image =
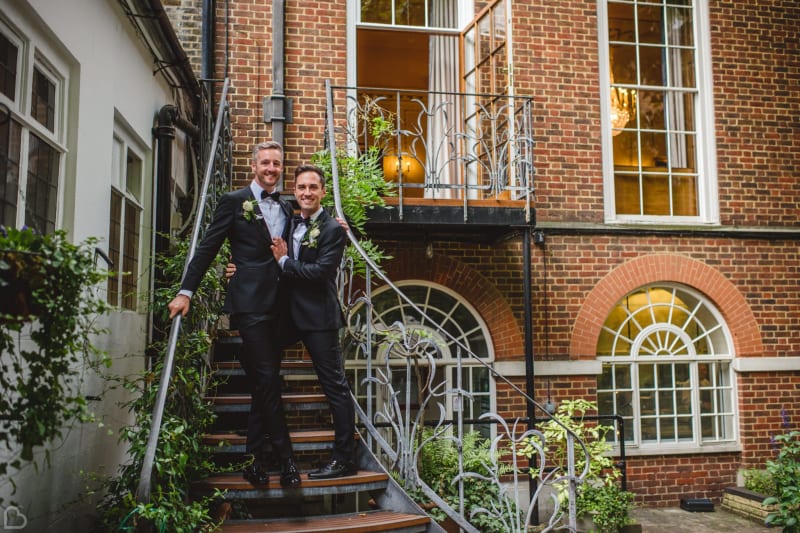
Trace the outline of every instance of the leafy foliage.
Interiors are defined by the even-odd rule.
[[[476,528],[485,533],[503,533],[508,530],[508,524],[518,522],[508,517],[499,518],[478,509],[491,509],[493,503],[501,502],[500,487],[494,481],[490,466],[494,461],[490,447],[492,443],[475,430],[464,435],[462,440],[463,472],[469,472],[476,475],[463,476],[464,486],[464,497],[463,502],[465,514]],[[420,478],[449,504],[453,509],[460,509],[462,502],[456,480],[460,475],[458,447],[453,439],[442,437],[429,440],[430,430],[426,430],[423,440],[427,440],[420,451]],[[441,509],[433,508],[428,513],[440,523],[448,517]],[[516,504],[506,498],[502,503],[502,507],[510,513],[519,513]],[[500,474],[510,472],[510,466],[502,464]]]
[[[355,233],[363,235],[370,208],[387,207],[383,198],[394,194],[389,184],[385,181],[381,161],[382,154],[379,145],[381,140],[391,133],[392,123],[381,117],[373,117],[371,121],[372,129],[371,133],[376,143],[359,154],[349,152],[343,148],[338,150],[336,159],[338,180],[343,211],[349,224]],[[364,238],[358,242],[370,258],[378,264],[383,260],[390,259],[371,240]],[[324,170],[327,177],[332,175],[331,151],[323,150],[312,155],[312,163]],[[345,253],[347,257],[353,260],[357,272],[364,272],[365,264],[353,247],[349,246]],[[323,199],[323,206],[330,207],[334,205],[334,194],[327,194]]]
[[[158,383],[163,367],[163,360],[159,359],[152,368],[134,379],[124,379],[124,385],[134,398],[126,407],[135,415],[134,423],[122,430],[120,440],[127,443],[131,460],[121,468],[119,475],[107,481],[107,495],[99,506],[105,531],[133,530],[141,520],[148,520],[163,531],[188,533],[215,526],[210,507],[219,494],[191,502],[188,496],[190,482],[218,469],[211,461],[211,447],[201,444],[201,438],[214,419],[213,409],[203,399],[208,380],[207,354],[211,345],[214,327],[221,312],[221,279],[216,268],[210,268],[192,299],[192,310],[182,323],[182,330],[175,353],[175,362],[153,468],[151,496],[148,503],[137,502],[135,496],[150,429],[151,419],[158,391]],[[174,256],[159,258],[160,267],[171,284],[155,291],[151,305],[155,315],[167,323],[168,312],[166,305],[178,291],[189,242],[183,241]],[[228,250],[222,250],[215,261],[219,268],[227,262]],[[165,341],[152,345],[153,353],[164,354],[166,345]]]
[[[590,515],[600,532],[612,532],[631,522],[629,514],[635,495],[626,491],[622,491],[617,482],[621,474],[608,453],[612,448],[605,437],[614,427],[585,420],[587,413],[597,411],[596,403],[583,399],[562,401],[553,417],[539,426],[544,436],[544,442],[536,435],[530,437],[529,445],[522,449],[521,454],[531,458],[536,452],[537,447],[544,447],[547,461],[543,468],[531,468],[531,475],[539,477],[544,467],[555,468],[566,474],[568,465],[567,436],[571,432],[576,438],[575,467],[577,475],[583,471],[588,461],[588,470],[583,483],[578,489],[576,504],[578,517]],[[569,496],[568,485],[565,481],[556,485],[561,503],[565,504]],[[587,454],[582,453],[577,440],[584,442]]]
[[[614,467],[613,460],[606,454],[613,448],[606,441],[606,435],[613,427],[594,422],[588,423],[584,418],[587,413],[596,411],[596,404],[585,399],[563,400],[553,416],[555,420],[549,420],[539,425],[544,437],[544,443],[536,436],[531,436],[527,447],[523,447],[520,453],[530,458],[534,453],[537,445],[545,447],[548,467],[560,469],[563,473],[567,471],[568,458],[567,439],[568,431],[584,443],[588,452],[589,469],[586,479],[598,479],[603,478],[613,482],[620,476],[620,472]],[[587,459],[576,442],[575,470],[578,474],[584,470]],[[533,468],[531,474],[538,477],[541,473],[539,469]],[[563,499],[566,495],[566,486],[563,486],[560,495]]]
[[[621,490],[615,483],[608,484],[604,483],[596,484],[588,483],[581,486],[576,503],[579,518],[585,516],[590,516],[598,533],[615,533],[622,527],[631,523],[630,511],[634,498],[634,494],[630,492]]]
[[[763,505],[777,505],[777,510],[768,514],[765,523],[770,526],[781,526],[784,533],[797,533],[800,529],[800,431],[797,430],[773,437],[780,447],[776,459],[766,462],[766,470],[773,479],[775,486],[775,495],[767,498],[763,501]]]
[[[771,475],[767,470],[761,469],[749,469],[742,472],[745,482],[745,488],[754,492],[767,496],[772,496],[776,494],[776,489],[775,482]]]
[[[10,450],[21,450],[8,461],[0,463],[0,476],[7,476],[9,468],[19,469],[24,462],[33,462],[35,449],[60,436],[66,423],[74,420],[85,421],[92,418],[77,379],[86,366],[110,365],[110,358],[91,343],[93,335],[100,333],[94,319],[108,310],[108,305],[94,292],[108,275],[95,269],[94,254],[95,238],[76,245],[69,242],[62,231],[42,236],[29,229],[19,230],[0,226],[0,298],[3,302],[0,318],[0,420],[6,421],[0,434],[0,446]]]

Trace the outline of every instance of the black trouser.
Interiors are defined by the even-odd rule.
[[[265,461],[265,446],[267,439],[271,439],[273,453],[275,458],[280,461],[291,458],[293,454],[281,398],[282,384],[280,369],[282,350],[277,338],[278,320],[268,315],[257,313],[243,313],[231,318],[238,328],[243,344],[238,358],[245,372],[252,401],[248,419],[247,438],[245,452],[254,456],[257,461]]]
[[[334,434],[334,445],[332,459],[345,462],[355,461],[355,449],[354,432],[355,412],[349,384],[344,373],[343,358],[337,330],[313,331],[300,330],[291,325],[281,324],[285,347],[301,340],[310,355],[319,381],[328,401],[333,420]]]

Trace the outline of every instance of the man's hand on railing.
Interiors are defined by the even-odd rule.
[[[189,297],[183,294],[179,294],[168,304],[168,308],[170,313],[169,318],[172,319],[179,313],[184,317],[188,314],[191,305]]]

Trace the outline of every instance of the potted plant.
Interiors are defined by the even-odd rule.
[[[538,448],[544,447],[548,462],[542,468],[531,468],[531,476],[538,477],[545,471],[556,469],[566,473],[567,462],[567,436],[568,432],[584,443],[588,456],[576,451],[575,472],[582,472],[588,460],[588,473],[578,489],[576,504],[578,518],[584,518],[583,527],[578,531],[595,531],[601,533],[608,533],[620,531],[641,531],[641,527],[634,524],[630,516],[634,495],[618,486],[617,481],[622,476],[609,453],[612,449],[605,436],[613,427],[585,420],[585,414],[598,410],[595,403],[584,399],[562,401],[551,419],[538,426],[544,437],[544,442],[536,435],[530,437],[529,445],[523,448],[520,453],[530,458],[536,454]],[[569,496],[568,485],[564,482],[555,484],[561,509],[565,509]]]
[[[34,292],[41,288],[44,281],[44,277],[48,272],[42,253],[42,249],[46,242],[44,238],[30,230],[21,230],[1,228],[0,238],[0,318],[3,322],[23,321],[42,312],[42,306],[34,296]]]
[[[600,483],[594,482],[584,483],[579,489],[576,505],[578,519],[585,519],[579,526],[579,531],[594,531],[601,533],[630,532],[641,531],[641,526],[634,524],[630,514],[634,497],[633,493],[621,489],[614,481],[606,483]]]

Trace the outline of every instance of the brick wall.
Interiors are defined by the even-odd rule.
[[[800,214],[800,189],[797,177],[797,155],[800,151],[798,112],[800,105],[800,36],[797,29],[800,18],[800,4],[792,0],[773,0],[761,2],[739,2],[735,0],[711,3],[712,56],[721,218],[724,224],[796,226]]]
[[[346,80],[346,20],[345,3],[330,0],[311,3],[287,2],[285,16],[285,66],[284,93],[294,101],[294,122],[285,126],[285,160],[286,176],[290,177],[294,168],[324,146],[325,80],[330,78],[333,84],[344,85]],[[258,0],[238,0],[231,2],[227,28],[225,24],[225,3],[218,3],[217,22],[217,34],[220,45],[217,50],[217,77],[223,77],[227,74],[231,80],[231,122],[234,141],[234,183],[242,186],[251,179],[250,150],[254,144],[272,138],[272,125],[263,123],[263,100],[273,94],[272,53],[272,22],[271,3]],[[223,42],[228,37],[229,63],[226,71]]]
[[[738,356],[800,356],[800,298],[798,294],[798,240],[780,240],[695,237],[688,231],[681,236],[627,235],[546,235],[546,246],[532,248],[534,349],[537,359],[593,358],[597,330],[611,307],[634,284],[671,280],[700,288],[719,308],[731,330]],[[768,226],[797,228],[800,211],[797,160],[800,149],[800,61],[798,35],[800,4],[789,0],[757,2],[726,1],[709,3],[720,217],[724,226]],[[596,0],[555,1],[531,0],[513,2],[515,92],[535,97],[534,113],[537,223],[603,223],[603,199]],[[636,458],[629,462],[630,487],[648,504],[676,506],[680,497],[721,497],[723,487],[734,483],[737,468],[760,465],[772,453],[769,437],[784,429],[780,409],[785,406],[792,427],[797,427],[800,413],[793,405],[800,386],[800,373],[743,373],[737,379],[743,453]],[[475,307],[491,329],[498,359],[521,359],[523,352],[523,270],[520,238],[489,245],[434,241],[434,259],[425,259],[423,244],[382,242],[394,259],[385,265],[393,280],[424,279],[451,287]],[[294,123],[286,126],[287,171],[324,145],[324,79],[345,85],[346,37],[345,3],[330,0],[311,3],[286,3],[286,94],[294,100]],[[236,153],[235,178],[240,185],[250,178],[250,146],[271,136],[271,127],[262,121],[262,100],[272,93],[271,3],[258,0],[231,1],[226,27],[225,2],[217,5],[217,77],[225,76],[225,45],[229,51],[228,73],[232,80],[232,122]],[[595,378],[563,376],[549,380],[552,398],[595,397]],[[499,384],[496,395],[501,414],[524,416],[524,401]],[[547,379],[536,379],[537,399],[545,401]]]
[[[200,77],[201,67],[202,39],[202,4],[197,0],[161,0],[178,38],[190,62],[192,69],[196,76]]]

